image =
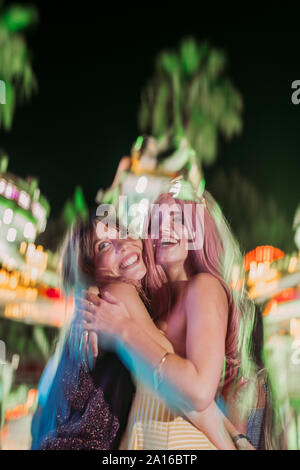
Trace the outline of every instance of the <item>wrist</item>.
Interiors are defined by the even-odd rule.
[[[250,440],[247,435],[239,433],[233,436],[232,435],[232,440],[236,446],[243,446],[243,444],[247,446],[248,444],[252,445],[251,441]]]
[[[167,351],[166,351],[162,357],[159,362],[153,370],[153,380],[154,390],[157,391],[160,385],[163,380],[163,365],[167,358],[171,353]]]

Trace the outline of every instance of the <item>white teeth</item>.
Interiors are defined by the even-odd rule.
[[[177,242],[178,241],[173,239],[167,238],[162,238],[161,241],[162,244],[166,243],[171,244],[176,244]]]
[[[121,263],[121,268],[125,268],[132,265],[133,264],[137,261],[138,257],[137,255],[134,255],[132,256],[123,263]]]

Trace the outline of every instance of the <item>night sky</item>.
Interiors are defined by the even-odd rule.
[[[207,173],[208,179],[214,170],[221,167],[227,171],[236,167],[256,185],[263,194],[273,196],[291,221],[297,205],[300,201],[300,105],[296,106],[291,103],[291,83],[300,77],[299,43],[300,33],[292,14],[289,22],[276,20],[275,25],[267,14],[247,16],[248,22],[236,20],[229,22],[219,10],[219,16],[202,11],[190,11],[189,14],[167,15],[158,11],[151,15],[136,11],[137,15],[102,15],[83,2],[79,10],[63,9],[57,4],[48,1],[48,5],[40,5],[40,24],[28,35],[33,58],[33,65],[39,84],[39,92],[30,102],[17,109],[11,133],[0,132],[0,144],[10,155],[9,170],[21,176],[34,175],[39,178],[41,191],[49,199],[52,216],[57,216],[66,199],[72,195],[76,185],[81,185],[88,203],[92,205],[97,189],[110,185],[120,157],[128,152],[137,134],[136,113],[139,102],[140,91],[153,71],[153,61],[157,52],[164,48],[175,47],[183,37],[190,35],[209,40],[211,44],[226,51],[229,59],[228,74],[244,98],[244,133],[229,142],[220,141],[218,160]]]

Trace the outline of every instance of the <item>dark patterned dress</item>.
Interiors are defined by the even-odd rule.
[[[60,364],[46,404],[40,415],[35,417],[35,433],[32,448],[47,450],[104,450],[117,449],[125,429],[135,390],[130,374],[114,352],[102,352],[96,363],[93,373],[89,372],[87,368],[82,368],[76,374],[76,366],[65,350]],[[50,428],[48,423],[51,418],[51,408],[55,414],[53,424]]]

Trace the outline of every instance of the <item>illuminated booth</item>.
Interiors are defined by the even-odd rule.
[[[0,274],[0,313],[4,317],[23,321],[27,323],[61,326],[64,322],[65,302],[61,297],[58,287],[58,278],[57,274],[58,256],[44,249],[41,245],[34,244],[37,236],[45,230],[50,210],[49,202],[41,195],[37,179],[33,178],[22,179],[6,171],[9,159],[5,156],[0,159],[0,261],[1,265]]]
[[[280,411],[286,432],[287,443],[289,449],[300,449],[300,313],[300,252],[295,252],[289,256],[279,249],[269,246],[261,246],[246,254],[244,267],[247,274],[247,281],[250,297],[261,307],[264,327],[264,357],[276,398],[280,407]]]

